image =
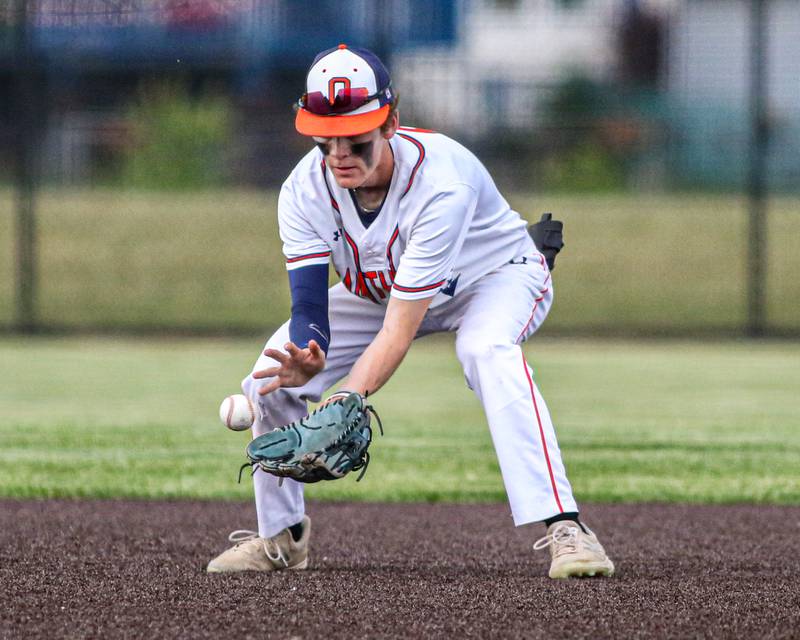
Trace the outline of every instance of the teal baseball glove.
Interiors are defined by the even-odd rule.
[[[281,477],[288,477],[300,482],[310,483],[341,478],[351,471],[362,469],[359,481],[366,471],[369,461],[368,448],[372,440],[371,415],[375,415],[382,436],[383,430],[380,419],[372,406],[366,404],[366,398],[357,393],[351,393],[342,399],[336,399],[319,408],[306,417],[263,434],[251,441],[246,450],[249,461],[242,468],[259,466],[265,472]]]

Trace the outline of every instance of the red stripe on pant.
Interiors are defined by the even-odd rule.
[[[523,365],[529,385],[530,390],[537,421],[545,459],[555,499],[560,512],[563,514],[564,510],[560,501],[552,468],[546,443],[545,436],[535,396],[534,386],[524,354],[520,347]]]

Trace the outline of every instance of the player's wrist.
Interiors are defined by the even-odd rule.
[[[346,390],[344,389],[340,389],[327,397],[325,402],[329,402],[345,398],[350,395],[353,391]]]

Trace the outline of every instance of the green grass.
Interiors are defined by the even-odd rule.
[[[139,329],[162,327],[260,332],[283,323],[289,310],[285,272],[277,230],[275,193],[215,190],[189,194],[99,190],[45,190],[38,195],[39,317],[42,324],[71,327]],[[566,246],[555,275],[556,301],[545,333],[584,331],[626,332],[630,328],[651,332],[720,330],[732,332],[742,328],[746,318],[746,205],[741,197],[688,195],[510,195],[511,204],[531,219],[550,209],[566,221]],[[795,241],[800,235],[800,198],[775,197],[769,207],[767,319],[771,327],[800,329],[797,311],[800,306],[800,253],[795,250]],[[0,327],[13,322],[13,193],[0,189]]]
[[[765,342],[625,342],[535,338],[525,349],[556,423],[565,462],[579,501],[800,502],[800,404],[796,401],[800,382],[800,344]],[[75,339],[0,339],[0,496],[45,497],[250,498],[250,482],[235,483],[248,435],[227,431],[217,420],[217,407],[223,396],[237,391],[239,379],[248,371],[262,344],[257,340],[123,340]],[[427,338],[415,346],[395,377],[374,399],[386,426],[386,437],[375,439],[372,466],[359,484],[353,478],[310,486],[308,495],[319,499],[501,501],[505,496],[481,407],[464,383],[449,337]]]

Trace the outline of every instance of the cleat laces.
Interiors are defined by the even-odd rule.
[[[282,550],[276,542],[272,539],[264,539],[264,550],[267,557],[273,564],[280,562],[282,563],[284,567],[288,567],[289,563]],[[274,553],[270,552],[274,549]]]
[[[285,567],[289,566],[288,560],[280,547],[275,540],[271,539],[263,539],[263,548],[267,557],[273,564],[280,563]],[[246,542],[252,541],[260,538],[258,532],[250,530],[235,530],[229,534],[228,538],[230,542],[234,543],[238,546]]]
[[[235,530],[228,535],[228,540],[238,545],[242,543],[253,539],[259,537],[257,531],[247,530]]]
[[[577,552],[578,538],[580,530],[576,527],[572,527],[565,525],[560,525],[554,529],[552,533],[546,535],[535,542],[533,546],[533,550],[541,550],[551,546],[554,556],[558,556],[567,553],[573,553]]]

